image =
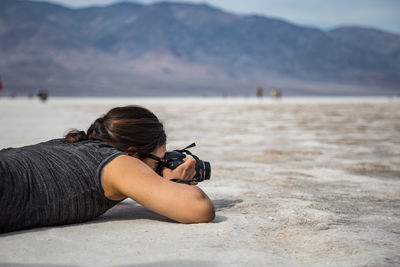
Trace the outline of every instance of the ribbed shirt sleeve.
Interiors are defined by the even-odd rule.
[[[17,148],[4,149],[0,151],[0,232],[6,232],[34,227],[65,224],[85,222],[102,214],[117,203],[106,198],[101,183],[101,174],[103,167],[113,159],[123,153],[100,141],[90,140],[73,143],[65,143],[63,139],[56,139],[34,145]]]

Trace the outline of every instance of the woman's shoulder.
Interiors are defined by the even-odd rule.
[[[111,146],[105,143],[98,140],[86,140],[74,143],[70,143],[66,142],[64,138],[54,138],[56,139],[52,139],[32,144],[23,145],[17,146],[12,146],[4,148],[1,149],[3,150],[18,149],[22,150],[25,149],[38,149],[48,147],[78,147],[82,146],[91,147],[89,146],[98,147],[111,147]]]
[[[87,161],[101,162],[112,156],[122,154],[122,152],[107,143],[97,140],[85,140],[73,143],[66,142],[64,138],[57,138],[38,143],[36,144],[19,147],[7,148],[0,151],[9,154],[15,154],[19,156],[28,155],[36,155],[37,157],[58,158],[68,160],[73,160],[78,158]]]
[[[42,143],[36,144],[39,146],[47,146],[64,148],[65,149],[85,151],[101,151],[120,152],[119,150],[112,146],[111,145],[99,140],[84,140],[77,142],[71,143],[67,142],[64,138],[61,138],[57,139],[53,139]]]
[[[16,147],[11,147],[0,149],[1,154],[17,154],[21,156],[25,154],[29,155],[32,154],[39,155],[48,156],[52,155],[61,157],[71,155],[82,156],[86,155],[89,157],[101,158],[105,158],[111,155],[116,154],[122,154],[122,152],[110,145],[101,141],[97,140],[87,140],[81,141],[74,143],[70,143],[66,142],[63,138],[57,138],[37,143],[32,145],[28,145]]]

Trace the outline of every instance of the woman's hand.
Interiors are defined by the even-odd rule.
[[[196,161],[193,157],[187,156],[189,157],[187,157],[183,159],[184,163],[180,165],[176,168],[173,170],[166,168],[163,169],[162,174],[164,178],[169,179],[177,179],[188,180],[192,180],[196,173],[195,167]],[[189,184],[193,185],[197,185],[195,184],[199,183],[194,181]]]

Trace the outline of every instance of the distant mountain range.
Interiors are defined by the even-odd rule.
[[[0,72],[4,88],[2,93],[31,94],[40,89],[49,90],[51,95],[92,96],[185,96],[196,95],[200,96],[231,95],[254,95],[257,87],[269,88],[275,87],[283,90],[284,95],[396,95],[400,93],[400,36],[374,29],[357,27],[342,27],[329,31],[296,25],[285,21],[264,16],[231,14],[205,4],[160,3],[149,5],[130,3],[120,3],[104,7],[95,7],[72,9],[50,3],[15,0],[0,0]]]

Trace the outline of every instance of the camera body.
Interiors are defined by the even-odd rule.
[[[187,155],[189,155],[193,157],[196,161],[196,163],[195,167],[196,173],[192,181],[200,182],[206,180],[210,179],[211,173],[211,167],[209,162],[200,160],[197,156],[194,155],[188,150],[187,149],[195,146],[195,142],[189,146],[185,148],[180,150],[168,151],[165,154],[164,158],[165,162],[163,166],[172,170],[176,168],[180,165],[184,163],[183,159],[187,157]]]

